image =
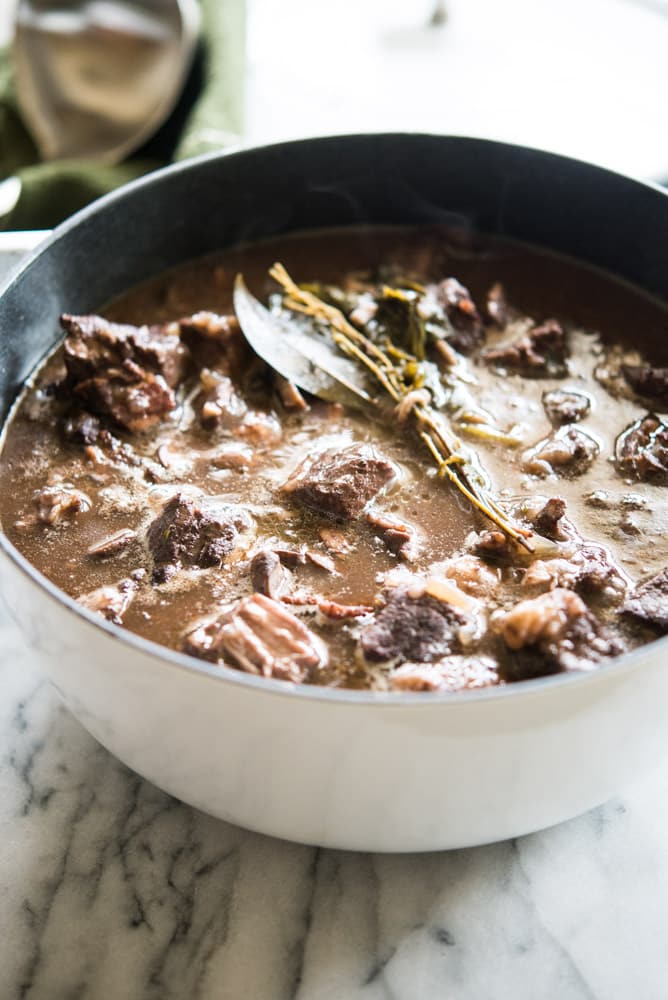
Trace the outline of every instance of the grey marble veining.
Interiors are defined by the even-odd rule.
[[[515,841],[482,848],[417,856],[378,856],[312,849],[248,833],[184,806],[127,770],[98,745],[59,703],[54,690],[34,673],[15,627],[4,616],[0,620],[0,999],[5,1000],[181,1000],[289,1000],[506,1000],[591,1000],[663,1000],[668,993],[668,781],[665,771],[643,778],[623,797],[563,826]]]

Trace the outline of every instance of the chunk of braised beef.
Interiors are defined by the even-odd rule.
[[[112,418],[115,422],[133,432],[140,432],[153,425],[175,407],[176,401],[172,388],[185,375],[189,354],[172,327],[140,327],[111,323],[99,316],[72,316],[64,313],[60,320],[67,333],[63,348],[67,375],[60,391],[70,399],[79,400],[89,410]]]
[[[566,512],[566,501],[562,498],[556,497],[548,500],[535,516],[533,520],[534,527],[538,533],[552,540],[559,540],[563,538],[563,534],[560,523]]]
[[[650,413],[627,427],[617,439],[615,447],[615,457],[618,470],[626,477],[649,481],[662,485],[668,483],[668,424],[654,414]]]
[[[481,355],[487,363],[531,377],[562,377],[566,372],[566,363],[568,356],[568,343],[566,334],[559,322],[553,319],[548,319],[544,323],[535,326],[509,343],[487,348]]]
[[[78,514],[88,512],[92,506],[92,502],[87,494],[67,482],[58,482],[41,488],[34,493],[32,500],[35,511],[35,519],[38,523],[53,526],[72,521]]]
[[[109,369],[106,374],[79,382],[72,389],[73,395],[95,412],[109,416],[119,425],[134,433],[138,433],[148,429],[176,407],[176,399],[172,390],[160,375],[155,375],[126,360],[121,368]]]
[[[522,601],[496,621],[495,626],[511,653],[509,675],[516,680],[565,671],[591,669],[607,658],[620,654],[624,650],[621,641],[602,625],[580,597],[571,590],[558,588],[538,597]]]
[[[188,317],[182,318],[178,323],[181,339],[189,348],[198,366],[210,368],[237,379],[242,375],[253,357],[251,350],[241,331],[238,321],[234,315],[219,315],[205,310]]]
[[[580,476],[588,470],[599,454],[600,448],[597,442],[590,436],[578,428],[568,426],[555,432],[526,451],[522,457],[522,469],[526,472],[539,477],[545,477],[554,474],[570,478]]]
[[[286,589],[288,585],[288,576],[277,553],[271,550],[263,550],[255,554],[251,561],[250,567],[251,583],[254,591],[275,599],[279,597]]]
[[[371,509],[366,515],[366,520],[372,529],[384,542],[390,551],[404,561],[414,561],[418,553],[418,539],[416,529],[411,525],[392,514]]]
[[[591,406],[590,398],[585,394],[569,389],[556,389],[548,391],[543,394],[542,401],[545,412],[551,423],[556,427],[577,422],[581,420],[589,413]]]
[[[648,364],[626,364],[622,363],[621,368],[623,376],[628,384],[638,396],[642,397],[662,410],[668,409],[668,367],[655,367]]]
[[[75,316],[63,313],[61,323],[67,334],[63,347],[66,367],[70,383],[77,383],[99,376],[105,376],[109,369],[121,368],[127,360],[155,375],[159,375],[172,388],[180,382],[186,373],[189,361],[189,353],[181,342],[176,324],[136,327],[131,325],[114,323],[96,315]]]
[[[263,594],[256,593],[243,599],[211,623],[198,627],[186,636],[184,646],[186,652],[215,662],[223,661],[248,673],[301,683],[314,671],[326,665],[328,657],[326,648],[320,639],[283,605]]]
[[[342,520],[354,519],[360,515],[369,501],[396,478],[396,470],[393,464],[372,446],[367,444],[357,444],[342,448],[331,448],[312,458],[308,457],[295,469],[281,488],[282,492],[296,502],[323,515]]]
[[[152,521],[147,530],[147,541],[154,563],[153,580],[157,583],[165,582],[182,567],[195,567],[206,568],[220,565],[235,546],[239,532],[250,527],[250,519],[243,509],[208,497],[192,498],[182,493],[178,493],[165,503],[160,514]]]
[[[411,587],[401,586],[385,592],[385,605],[363,629],[360,636],[360,648],[366,661],[376,663],[399,661],[433,662],[460,649],[460,631],[466,620],[466,616],[448,602],[439,600],[424,592],[414,596]]]
[[[121,625],[125,613],[134,599],[138,585],[136,580],[129,576],[115,584],[105,585],[77,598],[77,602],[89,610],[99,614],[114,624]]]
[[[623,609],[624,613],[654,628],[661,634],[668,634],[668,566],[652,577],[637,585],[626,602]]]
[[[627,581],[617,565],[613,562],[609,553],[605,547],[592,542],[586,542],[579,547],[572,557],[572,561],[577,569],[577,578],[574,586],[577,592],[589,597],[605,597],[609,602],[620,601],[626,592],[627,586]]]
[[[452,328],[447,338],[449,343],[459,352],[466,355],[473,353],[484,341],[484,330],[480,315],[468,289],[453,277],[448,277],[438,284],[436,290],[437,298],[444,309]]]

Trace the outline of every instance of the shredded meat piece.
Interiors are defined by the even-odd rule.
[[[334,620],[363,617],[371,613],[373,608],[368,605],[353,605],[345,604],[329,599],[323,598],[318,601],[318,610],[325,616]]]
[[[253,445],[260,447],[270,447],[276,444],[281,440],[283,432],[281,423],[273,413],[267,413],[260,411],[249,410],[245,417],[236,429],[236,435]]]
[[[471,690],[499,684],[498,666],[490,657],[476,657],[450,656],[436,663],[406,663],[391,672],[389,681],[392,690],[401,691],[452,691]]]
[[[661,634],[668,633],[668,568],[664,568],[657,574],[636,586],[623,608],[624,613],[633,617],[654,628]]]
[[[533,521],[535,529],[542,535],[552,540],[561,540],[565,537],[560,523],[566,512],[566,501],[562,498],[556,497],[548,500],[535,517]]]
[[[203,369],[200,374],[200,379],[203,389],[200,411],[200,424],[207,429],[220,428],[231,428],[239,425],[247,412],[247,406],[243,399],[239,396],[231,379],[227,376],[208,369]]]
[[[510,671],[514,679],[518,679],[563,671],[589,669],[605,658],[623,652],[621,642],[602,626],[580,597],[572,591],[559,588],[537,597],[520,602],[510,611],[500,617],[495,626],[507,646],[514,654]]]
[[[622,475],[663,485],[668,481],[668,424],[654,414],[650,413],[629,426],[617,439],[615,449],[616,464]]]
[[[205,453],[206,460],[213,466],[220,469],[229,469],[244,470],[248,468],[254,463],[255,457],[253,449],[249,445],[233,441],[222,443],[210,452]]]
[[[485,559],[494,562],[505,562],[513,559],[517,550],[508,537],[501,531],[497,529],[486,529],[473,536],[471,541],[473,552]]]
[[[253,355],[242,333],[237,318],[232,315],[218,315],[212,312],[202,311],[188,317],[181,319],[178,324],[182,341],[188,346],[198,366],[212,369],[236,379],[246,371]]]
[[[305,552],[301,550],[282,548],[274,548],[272,551],[278,556],[282,564],[288,568],[293,569],[299,565],[303,565],[307,562]]]
[[[457,351],[468,356],[484,342],[484,332],[481,318],[468,289],[453,277],[448,277],[439,283],[436,289],[437,299],[444,308],[453,330],[448,334],[448,341]]]
[[[442,601],[424,593],[414,597],[411,587],[397,587],[385,593],[386,604],[363,630],[360,636],[360,648],[365,659],[369,662],[411,661],[422,662],[433,662],[450,653],[460,651],[460,631],[466,620],[466,616],[448,602]]]
[[[274,384],[282,404],[287,411],[304,411],[308,409],[308,405],[301,392],[294,383],[275,372],[273,376]]]
[[[621,364],[621,371],[626,381],[636,394],[662,410],[668,410],[668,368],[653,367],[647,364]]]
[[[36,510],[35,519],[40,523],[53,526],[70,521],[78,514],[87,512],[91,509],[92,503],[88,495],[67,482],[61,482],[46,486],[36,491],[33,495],[33,504]]]
[[[476,598],[490,597],[497,590],[500,583],[500,575],[499,570],[490,568],[479,558],[471,554],[465,554],[448,560],[436,567],[432,567],[432,572],[441,571],[448,578],[453,580],[459,588],[467,594]]]
[[[273,413],[249,409],[245,401],[238,393],[234,383],[228,376],[217,371],[204,368],[200,374],[202,389],[194,405],[199,406],[199,422],[208,431],[221,431],[259,446],[270,446],[279,442],[283,433],[281,423]]]
[[[103,539],[89,546],[86,553],[88,556],[102,559],[117,555],[125,551],[136,538],[137,534],[134,530],[127,528],[122,528]]]
[[[403,560],[409,562],[414,561],[418,553],[418,542],[417,533],[414,527],[391,514],[371,509],[366,515],[367,522],[375,533],[381,537],[390,551]]]
[[[486,314],[491,323],[503,330],[508,324],[512,318],[512,311],[509,306],[507,301],[504,287],[500,282],[496,282],[490,288],[487,294],[485,309]]]
[[[551,423],[556,427],[581,421],[589,412],[591,407],[591,399],[583,393],[568,389],[556,389],[544,392],[542,399],[544,410]]]
[[[78,603],[89,610],[98,613],[111,622],[118,625],[122,624],[123,617],[135,596],[137,589],[137,581],[129,576],[116,584],[103,586],[89,593],[77,598]]]
[[[248,673],[300,683],[313,671],[327,664],[327,651],[320,639],[280,603],[262,594],[256,593],[239,601],[234,607],[207,625],[200,626],[186,636],[184,646],[186,652],[215,662],[225,661]]]
[[[324,527],[319,528],[319,536],[327,548],[336,554],[344,555],[352,550],[353,544],[343,531],[336,528]]]
[[[271,550],[262,550],[253,557],[250,567],[251,581],[254,591],[275,599],[279,598],[288,586],[288,577],[282,565],[279,555]]]
[[[524,333],[510,343],[488,348],[481,354],[485,361],[500,367],[520,372],[526,376],[539,377],[562,377],[566,372],[566,362],[568,355],[568,346],[566,334],[559,322],[552,318]]]
[[[522,455],[522,467],[524,471],[536,476],[543,477],[556,474],[572,477],[582,475],[594,462],[600,452],[599,443],[579,429],[569,426],[558,431],[540,441]]]
[[[239,531],[249,528],[252,521],[242,508],[205,497],[194,499],[178,492],[166,503],[158,516],[148,527],[147,542],[154,561],[153,581],[157,583],[165,582],[183,566],[197,566],[203,568],[221,565],[225,558],[234,548]]]
[[[431,398],[431,393],[426,389],[417,389],[409,392],[404,396],[395,408],[396,421],[400,424],[404,424],[409,417],[414,408],[421,405],[429,405]]]
[[[343,520],[352,519],[360,515],[368,502],[397,477],[395,467],[371,445],[359,444],[339,449],[331,448],[312,458],[308,457],[296,468],[282,487],[282,492],[297,502],[324,515]]]
[[[331,574],[337,574],[335,563],[330,557],[323,553],[313,550],[307,550],[305,553],[305,557],[311,564],[324,571]]]
[[[95,444],[87,445],[84,449],[84,455],[87,461],[96,467],[113,466],[117,468],[137,468],[142,464],[142,460],[136,453],[130,444],[122,441],[106,429],[100,431]]]
[[[446,340],[439,339],[434,342],[434,346],[440,358],[447,368],[454,368],[458,363],[458,355]]]
[[[69,416],[63,421],[63,433],[66,439],[78,444],[90,445],[95,443],[100,432],[100,422],[98,418],[84,411],[80,411]]]
[[[620,569],[613,563],[604,547],[591,542],[581,543],[569,558],[557,558],[546,560],[537,560],[526,571],[522,580],[523,587],[569,588],[587,596],[593,596],[606,604],[616,603],[623,599],[627,589],[627,581]]]
[[[306,607],[310,606],[315,608],[326,617],[336,620],[341,620],[366,616],[373,611],[373,607],[366,605],[355,605],[343,604],[320,595],[298,591],[296,593],[282,596],[281,601],[286,604]]]

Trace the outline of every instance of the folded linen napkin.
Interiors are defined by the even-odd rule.
[[[0,230],[51,228],[72,213],[96,198],[131,179],[172,161],[226,146],[237,141],[242,128],[245,33],[245,0],[202,0],[202,38],[181,98],[168,120],[138,151],[118,166],[102,166],[84,161],[63,161],[41,162],[35,145],[21,118],[15,97],[9,49],[0,52]]]

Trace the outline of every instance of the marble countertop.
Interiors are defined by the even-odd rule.
[[[417,856],[364,855],[303,847],[245,832],[186,807],[129,771],[93,740],[60,704],[54,690],[35,673],[20,635],[0,607],[0,1000],[432,1000],[664,1000],[668,992],[668,769],[642,776],[621,797],[559,828],[489,847]],[[509,7],[476,0],[450,0],[449,34],[427,34],[417,23],[431,5],[348,1],[356,28],[340,34],[344,19],[332,19],[327,46],[313,45],[313,21],[304,18],[304,0],[287,0],[281,9],[285,46],[277,54],[266,0],[254,0],[251,11],[249,135],[250,139],[374,127],[410,127],[486,133],[561,149],[640,174],[660,175],[668,157],[656,139],[666,93],[668,18],[619,0],[512,1],[525,28],[541,21],[551,39],[572,47],[567,65],[532,45],[522,54],[518,35],[495,49],[495,34]],[[472,80],[458,54],[473,37],[478,52],[500,60],[496,87],[462,87],[456,100],[416,104],[401,83],[409,73],[404,12],[420,8],[411,45],[419,60],[418,84],[423,93],[448,93],[448,79]],[[598,86],[585,92],[575,115],[575,96],[587,67],[583,19],[619,29],[600,32],[598,78],[606,71],[617,89],[604,103]],[[370,12],[385,10],[384,35],[370,34]],[[335,74],[337,44],[346,51],[345,67]],[[523,57],[529,89],[514,68]],[[280,71],[282,101],[273,100]],[[563,117],[556,115],[566,86]]]
[[[369,855],[310,848],[251,834],[183,805],[128,770],[95,742],[60,703],[54,689],[36,674],[20,633],[0,607],[0,1000],[362,1000],[629,1000],[665,1000],[668,980],[668,768],[643,776],[622,796],[580,818],[544,832],[487,847],[424,855]],[[9,263],[7,235],[0,244],[0,265]]]
[[[0,997],[4,1000],[352,1000],[624,1000],[665,1000],[668,977],[668,772],[640,777],[634,789],[582,817],[542,833],[487,847],[423,855],[369,855],[308,848],[248,833],[184,806],[126,769],[94,741],[59,703],[54,690],[34,672],[17,629],[0,612]]]

